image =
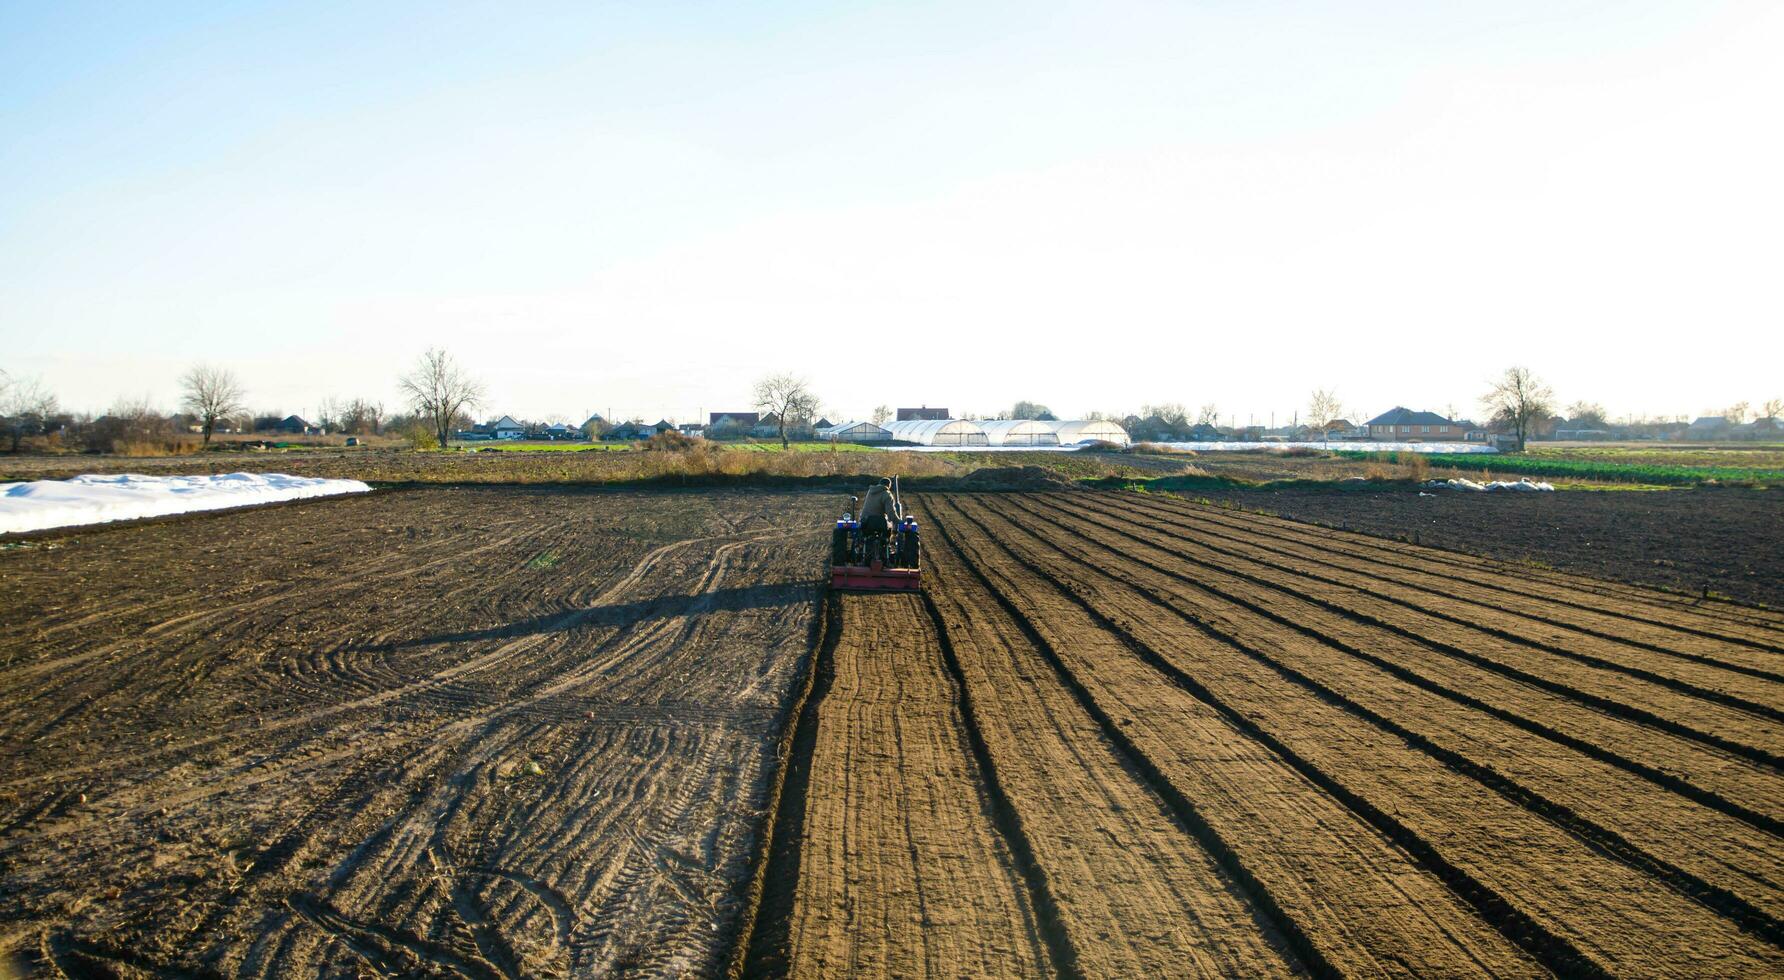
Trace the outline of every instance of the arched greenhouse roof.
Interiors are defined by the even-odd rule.
[[[1031,420],[983,420],[977,423],[986,434],[989,446],[1057,446],[1060,441],[1055,431],[1048,423]]]
[[[885,427],[890,433],[893,440],[927,446],[987,446],[988,442],[985,432],[971,421],[957,419],[939,420],[912,420],[889,422]]]
[[[1094,441],[1103,441],[1122,446],[1128,445],[1130,441],[1129,435],[1118,423],[1102,420],[1063,420],[1049,423],[1056,433],[1060,445],[1071,445]]]

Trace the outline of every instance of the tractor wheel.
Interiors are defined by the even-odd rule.
[[[831,550],[831,565],[836,566],[841,566],[849,564],[849,533],[844,527],[836,527],[833,531]]]
[[[913,530],[904,533],[901,538],[899,558],[899,563],[901,567],[910,569],[919,568],[919,540],[918,533]]]

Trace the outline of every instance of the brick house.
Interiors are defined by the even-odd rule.
[[[1432,412],[1411,410],[1403,407],[1396,407],[1367,422],[1369,437],[1374,440],[1400,442],[1435,441],[1462,441],[1465,429],[1458,423]]]

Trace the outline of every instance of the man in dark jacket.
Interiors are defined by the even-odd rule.
[[[869,489],[862,502],[858,517],[860,529],[867,547],[867,555],[870,562],[876,558],[885,562],[885,545],[892,520],[896,518],[896,507],[892,492],[892,479],[886,478]]]

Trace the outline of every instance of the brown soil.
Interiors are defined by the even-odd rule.
[[[922,494],[927,593],[819,597],[816,582],[833,496],[487,490],[415,491],[44,537],[0,556],[0,579],[13,601],[0,629],[0,941],[17,969],[50,973],[454,974],[1045,975],[1776,975],[1784,964],[1784,614],[1425,548],[1156,495],[1085,493]]]
[[[738,926],[781,717],[811,644],[816,496],[609,494],[455,490],[389,494],[67,535],[0,559],[8,610],[0,632],[0,871],[2,938],[21,967],[74,974],[144,968],[266,974],[433,971],[473,975],[708,971],[721,961]]]
[[[1721,489],[1657,491],[1574,491],[1540,494],[1439,493],[1422,497],[1413,489],[1387,490],[1286,489],[1262,491],[1198,490],[1186,495],[1319,524],[1510,561],[1702,595],[1703,590],[1784,610],[1784,491]]]

